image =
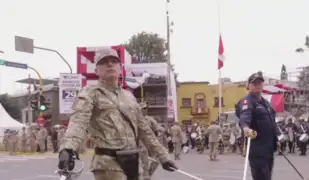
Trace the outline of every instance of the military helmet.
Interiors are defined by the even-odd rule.
[[[142,102],[141,101],[140,106],[142,109],[147,108],[147,103],[146,102]]]

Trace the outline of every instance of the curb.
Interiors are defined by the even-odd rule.
[[[86,152],[88,153],[80,154],[81,157],[84,157],[93,156],[93,152]]]
[[[53,155],[56,153],[48,152],[44,153],[40,153],[34,152],[36,153],[24,152],[16,152],[16,155],[28,155],[26,156],[30,155],[28,156],[35,155],[44,156],[49,155]],[[4,155],[9,154],[9,152],[0,151],[0,155]]]
[[[20,155],[31,156],[48,156],[53,155],[57,156],[59,154],[57,153],[48,152],[42,153],[36,153],[38,152],[33,153],[27,152],[29,153],[20,152],[16,152],[16,155]],[[86,152],[88,153],[80,154],[81,157],[85,157],[92,156],[93,154],[93,152]],[[0,155],[9,155],[9,152],[1,151],[0,150]]]

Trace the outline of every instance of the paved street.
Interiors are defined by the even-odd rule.
[[[47,155],[43,156],[39,155],[20,156],[14,156],[0,155],[0,174],[1,180],[45,180],[60,179],[57,175],[53,174],[57,163],[57,159],[56,155]],[[239,180],[242,178],[244,158],[237,155],[228,155],[228,154],[220,156],[220,160],[216,162],[210,162],[206,154],[201,155],[194,152],[189,152],[191,153],[182,155],[182,159],[177,162],[179,168],[195,175],[205,180],[218,179],[225,180]],[[274,173],[274,180],[294,179],[295,180],[300,179],[291,167],[283,157],[277,155]],[[173,173],[162,171],[160,168],[153,178],[153,180],[190,180],[190,178],[175,172]],[[290,159],[301,172],[307,177],[309,177],[308,164],[309,157],[301,157],[294,155],[296,156],[289,156]],[[91,157],[81,157],[86,163],[85,169],[79,180],[89,180],[94,179],[88,169]],[[249,179],[251,179],[249,172],[248,174]]]

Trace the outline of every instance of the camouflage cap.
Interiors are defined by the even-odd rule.
[[[95,65],[96,64],[100,61],[108,57],[113,57],[119,60],[120,60],[119,56],[116,50],[115,50],[111,48],[106,48],[102,49],[97,52],[96,53],[94,60]]]
[[[141,105],[140,106],[142,109],[147,108],[147,103],[143,102],[139,104]]]

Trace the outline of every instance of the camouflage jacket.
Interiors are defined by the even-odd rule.
[[[150,128],[148,123],[143,115],[139,105],[132,93],[121,88],[110,88],[100,82],[96,85],[83,88],[78,95],[72,107],[73,111],[69,124],[61,143],[60,149],[70,149],[77,150],[86,133],[88,128],[94,140],[95,146],[98,147],[113,149],[122,149],[124,150],[137,148],[136,139],[132,130],[128,122],[123,118],[127,117],[132,123],[138,136],[149,151],[157,155],[161,163],[169,160],[169,156],[165,149],[159,142]],[[113,157],[94,155],[91,165],[91,170],[122,170],[116,162]]]
[[[164,132],[164,128],[160,126],[154,118],[150,116],[146,116],[146,118],[150,124],[150,128],[154,131],[152,132],[158,133],[162,133]]]

